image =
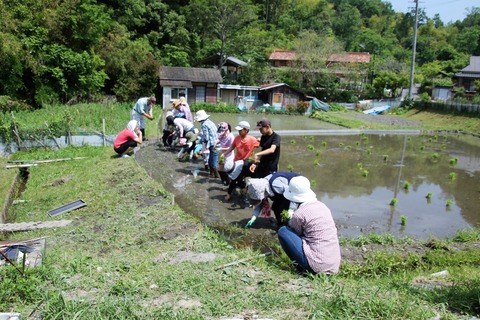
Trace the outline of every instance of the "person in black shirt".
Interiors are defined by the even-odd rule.
[[[254,163],[249,167],[253,178],[261,178],[278,171],[278,168],[280,156],[280,148],[281,138],[271,127],[271,123],[268,119],[264,118],[257,122],[257,127],[262,135],[260,139],[260,143],[261,151],[254,154]]]

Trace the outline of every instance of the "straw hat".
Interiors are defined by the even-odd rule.
[[[181,104],[181,100],[179,99],[177,99],[172,102],[172,106],[175,108]]]

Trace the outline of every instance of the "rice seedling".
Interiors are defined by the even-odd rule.
[[[450,207],[453,203],[453,200],[451,199],[447,199],[446,202],[446,207]]]
[[[317,166],[319,165],[319,160],[317,159],[314,160],[314,165]]]
[[[310,144],[307,146],[307,149],[313,151],[314,150],[314,146]]]
[[[362,175],[364,177],[368,177],[369,171],[367,170],[363,170]]]
[[[327,142],[326,141],[322,141],[322,146],[325,148],[327,146]]]
[[[321,152],[322,151],[318,150],[317,149],[316,154],[317,157],[320,156]]]
[[[367,151],[367,155],[371,155],[371,150],[369,148]]]
[[[290,220],[290,216],[288,212],[288,210],[283,210],[281,213],[281,218],[282,222],[288,222]]]
[[[428,194],[426,196],[427,199],[431,199],[433,195],[433,193],[432,192],[428,192]]]
[[[358,146],[360,145],[360,141],[356,141],[355,145],[356,143],[356,146]]]
[[[442,144],[442,149],[446,150],[445,149],[447,148],[447,145],[446,144]]]
[[[309,137],[310,141],[314,141],[314,136],[311,136]]]
[[[438,138],[438,135],[435,135],[434,137],[434,141],[435,139],[437,142]]]
[[[361,170],[363,169],[363,164],[361,163],[357,163],[357,168]]]
[[[339,143],[339,146],[342,147],[344,146],[344,143]]]
[[[353,147],[349,145],[347,146],[346,147],[347,150],[351,150],[352,148]]]
[[[457,174],[455,172],[451,172],[450,174],[449,172],[449,179],[451,180],[455,180],[457,178]]]
[[[314,187],[318,184],[317,183],[315,179],[313,179],[309,182],[311,183],[311,187]]]
[[[407,217],[405,215],[401,215],[400,217],[401,221],[401,225],[404,226],[406,226],[407,222]]]
[[[365,141],[368,141],[368,137],[364,134],[362,134],[362,138],[361,139]]]
[[[292,144],[296,144],[296,140],[295,139],[291,139],[290,142]]]
[[[420,149],[422,152],[425,148],[425,147],[424,145],[420,146],[419,150]]]
[[[432,155],[432,159],[435,160],[437,160],[439,158],[439,154],[437,153],[433,153]]]
[[[287,169],[291,172],[293,172],[293,165],[289,164],[287,167]]]
[[[430,143],[432,143],[433,139],[432,141],[432,138],[429,138],[428,141]]]
[[[396,198],[392,198],[392,199],[389,204],[391,206],[395,206],[397,202],[397,199]]]
[[[458,162],[458,158],[451,158],[449,161],[450,164],[452,165],[456,165]]]
[[[404,189],[407,190],[410,188],[411,184],[410,182],[406,181],[405,181],[404,185]]]
[[[389,156],[387,155],[383,155],[383,160],[386,161],[388,160]]]
[[[303,135],[303,139],[306,140],[307,138],[307,136],[305,135]]]

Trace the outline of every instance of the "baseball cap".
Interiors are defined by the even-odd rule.
[[[234,128],[237,130],[248,129],[249,131],[250,127],[250,124],[246,121],[240,121],[238,125]]]
[[[264,127],[271,126],[271,124],[270,120],[269,120],[265,118],[261,119],[261,120],[257,122],[256,127],[259,128]]]

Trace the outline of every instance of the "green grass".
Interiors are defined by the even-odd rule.
[[[0,210],[4,207],[6,198],[7,198],[10,187],[11,187],[15,177],[18,172],[18,169],[6,169],[4,168],[8,165],[13,165],[13,163],[7,163],[8,159],[4,158],[0,158]]]
[[[17,222],[69,219],[74,222],[67,227],[15,233],[8,236],[12,241],[47,236],[47,251],[42,267],[28,269],[24,278],[12,267],[0,267],[0,310],[20,312],[25,319],[32,312],[46,319],[212,319],[240,317],[248,318],[307,319],[455,319],[479,317],[480,276],[479,229],[461,230],[454,238],[425,242],[409,238],[396,239],[393,235],[372,234],[351,239],[340,239],[344,256],[339,274],[332,276],[298,276],[293,272],[294,268],[278,244],[274,248],[275,254],[216,271],[219,265],[260,254],[249,247],[236,248],[217,230],[204,225],[172,203],[172,195],[150,177],[133,159],[114,158],[112,148],[70,147],[57,151],[42,150],[15,153],[11,159],[43,159],[81,157],[86,159],[41,164],[31,168],[27,188],[19,199],[30,201],[11,207],[10,214]],[[446,269],[451,273],[445,282],[452,284],[433,290],[412,285],[413,279]],[[51,218],[47,214],[47,210],[81,198],[88,206]],[[196,262],[192,259],[180,259],[183,253],[192,256],[211,255],[215,259]],[[2,187],[11,184],[3,182],[16,172],[5,170],[0,174]],[[347,252],[359,251],[360,260],[350,259]],[[150,121],[146,131],[154,132],[154,123]],[[0,164],[5,164],[7,159],[1,159]]]
[[[74,223],[64,228],[50,229],[14,234],[10,239],[25,239],[48,235],[47,255],[42,267],[29,270],[24,279],[11,267],[1,268],[0,308],[28,314],[39,304],[39,311],[45,319],[57,318],[70,319],[81,317],[93,319],[191,319],[231,317],[252,312],[260,317],[282,319],[309,318],[339,319],[344,318],[431,318],[438,313],[446,318],[455,318],[447,306],[453,297],[427,291],[420,294],[408,284],[416,276],[433,272],[438,267],[451,267],[462,282],[472,288],[480,272],[471,268],[480,262],[478,252],[464,251],[454,254],[426,253],[422,256],[412,253],[405,259],[399,252],[367,251],[365,263],[344,260],[339,276],[299,277],[292,272],[293,267],[278,245],[274,250],[280,254],[216,271],[218,265],[259,254],[248,248],[233,248],[220,233],[203,225],[172,204],[171,195],[149,177],[134,160],[113,158],[111,148],[71,147],[55,152],[41,151],[14,154],[15,159],[41,159],[86,156],[86,159],[44,164],[31,168],[28,186],[21,198],[31,201],[12,207],[11,213],[20,221],[51,220],[46,214],[48,210],[80,198],[87,202],[86,207],[63,214],[60,219],[72,219]],[[413,240],[397,240],[391,236],[370,235],[351,240],[342,240],[342,246],[377,245],[387,248],[399,243],[409,243]],[[456,304],[457,311],[474,315],[475,289],[458,291],[470,304]],[[181,251],[198,255],[207,253],[215,255],[216,260],[201,262],[175,260]],[[478,236],[465,232],[458,237],[463,241],[478,241]],[[71,179],[60,186],[51,183],[67,176]]]

